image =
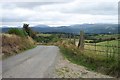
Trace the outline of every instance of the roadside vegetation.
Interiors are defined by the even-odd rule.
[[[91,70],[103,73],[104,74],[110,75],[118,77],[120,77],[119,75],[120,73],[120,68],[117,59],[119,58],[115,57],[117,58],[107,58],[107,55],[96,54],[94,51],[82,51],[75,46],[71,44],[67,45],[63,44],[65,45],[60,45],[60,49],[63,54],[67,59],[76,64],[85,66],[86,67],[90,70]]]
[[[119,54],[120,56],[119,50],[120,46],[118,45],[120,41],[120,39],[119,34],[87,34],[83,36],[85,37],[80,37],[80,35],[68,33],[39,33],[31,30],[31,29],[28,24],[24,24],[22,29],[14,28],[10,29],[7,33],[8,34],[2,34],[2,53],[4,54],[4,58],[5,57],[16,54],[22,51],[33,48],[37,44],[51,45],[55,45],[60,47],[60,50],[65,58],[66,58],[70,61],[76,64],[85,66],[86,67],[90,70],[96,71],[105,74],[110,75],[116,77],[120,77],[120,59]],[[83,40],[85,41],[80,41],[81,38],[85,39]],[[83,49],[80,48],[81,44],[82,44]],[[76,44],[77,41],[77,46]],[[99,52],[102,51],[104,52]]]
[[[2,34],[2,49],[3,59],[12,55],[14,55],[26,50],[36,47],[35,46],[33,39],[29,37],[27,38],[20,37],[16,35],[6,34]]]
[[[15,28],[11,28],[8,32],[8,34],[14,34],[21,37],[25,37],[28,36],[26,32],[22,29]]]
[[[75,45],[73,41],[75,40],[68,39],[64,39],[58,44],[60,48],[60,49],[63,54],[63,56],[69,60],[70,61],[76,64],[85,66],[86,67],[90,70],[96,71],[104,74],[109,75],[116,77],[120,77],[120,69],[119,65],[120,67],[119,51],[118,46],[119,48],[118,42],[119,44],[119,40],[103,41],[96,43],[96,45],[101,45],[102,46],[97,46],[96,49],[97,50],[105,50],[105,52],[98,52],[94,50],[95,48],[95,46],[87,45],[84,46],[85,48],[84,50],[82,50]],[[115,46],[115,48],[104,48],[103,46]],[[112,51],[110,52],[114,52],[110,54],[107,52],[106,53],[107,50]],[[89,42],[85,43],[86,44],[90,44],[94,45],[94,43],[87,43]],[[90,49],[92,50],[85,50],[87,48]],[[93,41],[91,40],[86,40],[89,41]]]
[[[12,55],[15,55],[21,52],[35,47],[36,46],[35,43],[36,43],[31,36],[29,36],[27,32],[23,29],[15,28],[11,28],[7,33],[3,33],[2,36],[2,59],[4,59]]]
[[[41,44],[52,44],[58,41],[59,39],[57,35],[55,34],[47,34],[39,33],[35,36],[37,36],[35,39],[35,41]]]

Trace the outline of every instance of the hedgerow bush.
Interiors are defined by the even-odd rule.
[[[26,37],[28,34],[22,29],[15,28],[11,28],[8,32],[9,34],[13,34],[17,35],[21,37]]]

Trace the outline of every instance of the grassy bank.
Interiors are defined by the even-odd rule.
[[[10,34],[2,34],[2,49],[3,59],[8,57],[12,55],[15,55],[26,50],[30,49],[35,47],[35,43],[33,39],[29,37],[21,37],[16,35]]]
[[[93,53],[94,52],[88,51],[82,51],[75,46],[71,44],[65,44],[65,42],[63,46],[61,43],[61,45],[59,44],[61,52],[62,52],[64,57],[68,59],[70,61],[76,64],[85,66],[86,67],[90,70],[96,71],[101,73],[117,77],[120,77],[120,67],[119,67],[120,65],[118,61],[115,60],[117,59],[110,58],[106,58],[106,56],[102,56],[102,57],[98,55]]]

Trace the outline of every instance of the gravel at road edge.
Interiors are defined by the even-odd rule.
[[[114,78],[106,75],[105,75],[95,72],[87,70],[88,69],[83,66],[79,66],[81,65],[74,64],[69,61],[60,54],[59,55],[59,59],[56,64],[55,67],[55,68],[52,75],[53,78]]]

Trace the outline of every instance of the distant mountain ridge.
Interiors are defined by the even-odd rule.
[[[47,28],[51,26],[45,25],[39,24],[41,25],[36,25],[32,27],[36,27]]]
[[[77,25],[63,26],[56,27],[52,27],[45,25],[40,25],[32,26],[31,29],[38,32],[59,32],[70,33],[74,33],[79,34],[80,30],[84,30],[85,33],[118,33],[118,32],[120,29],[119,27],[118,29],[118,24],[75,24]],[[10,29],[6,27],[4,28],[2,28],[2,32],[6,32]]]

